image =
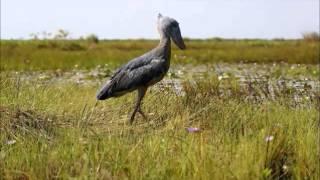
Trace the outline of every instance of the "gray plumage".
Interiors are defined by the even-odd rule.
[[[97,100],[104,100],[111,97],[117,97],[133,91],[138,89],[138,95],[136,105],[129,122],[132,123],[134,119],[136,112],[138,112],[145,117],[145,116],[141,110],[140,105],[143,98],[148,87],[158,82],[163,79],[168,70],[170,66],[171,48],[171,38],[177,46],[181,49],[185,49],[184,41],[181,36],[179,25],[177,21],[173,19],[168,17],[163,17],[160,13],[158,16],[158,29],[160,36],[160,42],[158,46],[152,50],[141,56],[133,59],[126,64],[119,68],[113,75],[110,79],[110,81],[105,84],[97,94]]]

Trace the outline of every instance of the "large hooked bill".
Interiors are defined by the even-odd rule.
[[[185,44],[181,35],[180,29],[179,28],[175,28],[172,32],[172,36],[171,34],[172,39],[177,46],[181,49],[183,50],[187,48],[186,47]]]

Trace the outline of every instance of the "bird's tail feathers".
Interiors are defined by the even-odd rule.
[[[111,90],[112,82],[108,82],[110,83],[105,84],[98,92],[96,96],[97,100],[104,100],[111,97]]]

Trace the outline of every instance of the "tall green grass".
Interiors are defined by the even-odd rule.
[[[66,70],[74,68],[74,66],[81,68],[91,68],[105,64],[109,64],[111,68],[124,63],[133,58],[142,54],[156,46],[158,42],[154,40],[125,40],[119,41],[115,40],[101,41],[97,44],[82,40],[30,40],[26,41],[10,40],[1,40],[1,70],[38,70],[59,69]],[[240,62],[249,63],[255,62],[260,63],[276,63],[283,62],[287,63],[316,64],[319,60],[319,41],[289,40],[223,40],[219,39],[205,40],[192,40],[186,39],[187,51],[181,51],[174,47],[173,53],[173,64],[184,64],[188,63],[197,64],[207,64],[219,62],[225,62],[236,63]]]
[[[197,86],[187,82],[183,85],[186,91],[186,96],[178,96],[169,89],[160,92],[154,89],[149,91],[144,100],[143,109],[148,115],[148,121],[138,115],[133,126],[126,125],[127,117],[133,105],[134,94],[97,103],[94,97],[97,87],[93,86],[82,86],[74,84],[58,85],[40,84],[36,85],[21,81],[17,77],[0,79],[1,97],[0,115],[1,119],[0,152],[0,177],[6,179],[67,179],[71,178],[82,179],[224,179],[316,179],[320,178],[319,144],[319,114],[317,101],[310,108],[295,108],[291,106],[290,99],[285,98],[274,101],[267,100],[259,103],[255,102],[245,101],[238,89],[237,85],[230,84],[230,90],[233,96],[220,96],[215,89],[218,82],[214,79],[198,82]],[[197,133],[190,133],[186,131],[186,127],[198,127],[202,130]]]

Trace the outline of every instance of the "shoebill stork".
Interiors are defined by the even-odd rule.
[[[97,94],[97,100],[104,100],[113,97],[117,97],[136,90],[138,95],[134,109],[129,120],[129,123],[132,124],[134,120],[136,113],[140,113],[144,118],[145,116],[141,109],[141,102],[149,86],[151,86],[163,79],[168,70],[170,66],[171,48],[171,39],[182,50],[186,48],[180,32],[179,23],[175,19],[168,17],[163,16],[160,14],[158,14],[157,28],[160,35],[160,41],[157,47],[139,57],[133,59],[115,71],[115,72],[111,77],[109,81],[105,84]]]

